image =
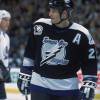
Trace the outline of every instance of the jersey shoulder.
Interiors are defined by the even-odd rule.
[[[69,29],[77,30],[78,31],[85,35],[88,39],[89,40],[89,44],[95,44],[93,38],[88,29],[87,29],[83,26],[77,23],[73,23],[70,27]]]
[[[70,29],[77,30],[85,34],[85,35],[89,35],[90,34],[88,30],[89,29],[87,29],[83,26],[77,23],[73,23],[70,28]]]
[[[52,19],[45,18],[42,18],[38,19],[38,20],[34,22],[33,27],[34,36],[35,35],[42,35],[45,30],[46,30],[47,26],[51,26],[52,25],[51,20]]]
[[[38,19],[38,20],[34,22],[34,24],[41,23],[45,24],[52,25],[51,20],[52,19],[46,18],[42,18]]]

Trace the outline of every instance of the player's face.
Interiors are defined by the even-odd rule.
[[[4,18],[1,20],[0,27],[1,29],[5,31],[7,31],[9,27],[10,23],[10,18]]]
[[[53,24],[55,24],[59,23],[60,19],[60,15],[58,10],[53,8],[50,8],[49,12],[49,16]]]

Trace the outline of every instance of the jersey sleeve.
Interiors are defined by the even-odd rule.
[[[29,32],[29,35],[27,43],[25,49],[23,61],[22,70],[27,72],[28,73],[32,71],[30,70],[33,70],[35,57],[36,45],[35,38],[33,30],[32,30],[30,34]],[[27,68],[28,69],[31,71],[28,72]]]
[[[24,68],[27,68],[31,70],[34,70],[35,63],[33,62],[36,62],[37,53],[38,49],[37,51],[39,45],[37,45],[38,40],[39,42],[39,37],[40,37],[43,31],[43,29],[42,24],[41,26],[38,22],[36,23],[37,22],[33,23],[31,30],[32,30],[30,34],[29,35],[28,41],[26,46],[24,55],[23,64]]]
[[[82,72],[84,76],[85,78],[85,76],[89,76],[96,77],[97,75],[97,62],[96,53],[96,49],[94,41],[90,33],[86,34],[88,35],[83,35],[81,42],[80,48],[80,52],[81,66]]]

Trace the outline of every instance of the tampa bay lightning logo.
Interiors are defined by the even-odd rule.
[[[52,65],[64,65],[68,64],[69,60],[66,60],[65,58],[66,54],[66,50],[65,47],[68,46],[68,43],[66,42],[62,39],[58,41],[59,40],[53,40],[48,38],[50,37],[44,37],[43,42],[42,48],[41,51],[42,56],[41,54],[42,60],[40,64],[40,66],[41,66],[45,64]]]

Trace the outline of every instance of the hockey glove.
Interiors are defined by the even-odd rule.
[[[83,84],[81,88],[80,87],[81,96],[80,94],[81,99],[79,100],[93,100],[95,95],[96,83],[96,81],[88,80],[88,78],[87,78],[83,80]],[[90,79],[90,78],[89,77],[89,79]],[[96,80],[96,79],[95,78],[95,80]]]
[[[25,95],[28,94],[30,94],[30,86],[31,74],[24,73],[20,72],[19,75],[17,83],[17,85],[21,93]]]

